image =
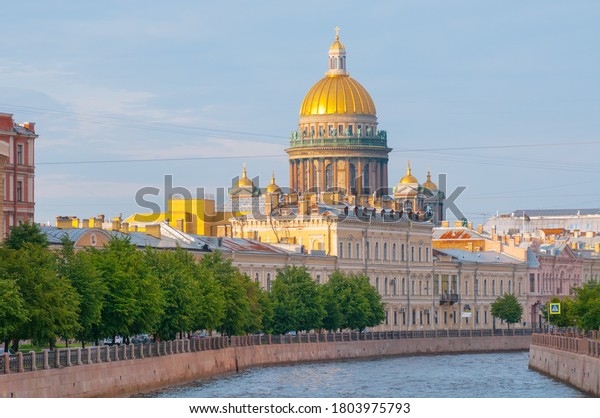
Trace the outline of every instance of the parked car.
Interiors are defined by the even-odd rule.
[[[119,345],[123,343],[123,337],[119,336],[116,336],[114,340],[114,344]],[[105,338],[103,341],[104,345],[113,345],[113,339],[111,338]]]
[[[149,335],[147,334],[140,334],[130,338],[131,343],[136,344],[145,344],[151,342],[151,339]]]
[[[5,351],[4,347],[0,347],[0,355],[2,355],[6,352]],[[9,347],[8,352],[11,355],[15,355],[16,353],[10,348]]]

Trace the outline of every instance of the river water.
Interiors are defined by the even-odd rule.
[[[310,363],[250,369],[237,374],[194,382],[185,386],[171,387],[148,396],[156,397],[241,398],[379,398],[383,397],[402,398],[547,398],[586,397],[583,393],[571,387],[528,369],[528,352],[521,352],[417,356]]]

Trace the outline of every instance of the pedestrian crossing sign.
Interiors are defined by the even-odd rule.
[[[550,303],[550,314],[560,314],[560,303]]]

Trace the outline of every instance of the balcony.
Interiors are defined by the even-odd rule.
[[[459,298],[457,293],[446,293],[440,295],[440,305],[442,305],[447,304],[452,305],[458,302]]]
[[[386,131],[379,131],[365,135],[361,133],[332,134],[321,132],[316,134],[312,132],[307,135],[296,131],[293,131],[290,137],[290,144],[291,148],[313,146],[364,146],[387,147],[387,135]]]

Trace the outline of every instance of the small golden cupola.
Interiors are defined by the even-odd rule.
[[[237,184],[237,187],[244,188],[253,188],[254,186],[252,180],[247,177],[247,172],[245,163],[244,163],[242,172],[242,176],[239,180]]]
[[[435,183],[431,181],[431,176],[430,171],[428,168],[427,181],[423,183],[423,187],[428,189],[432,191],[437,191],[438,189],[437,185]]]
[[[282,192],[281,188],[275,183],[275,178],[274,173],[273,171],[271,179],[271,183],[267,186],[266,191],[266,193],[272,193],[270,194],[276,193],[281,194]]]
[[[418,180],[411,174],[410,160],[408,160],[407,170],[406,174],[400,181],[401,184],[418,184]]]

